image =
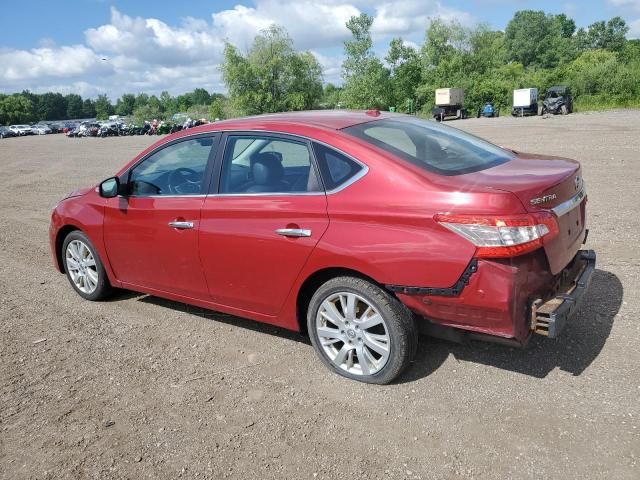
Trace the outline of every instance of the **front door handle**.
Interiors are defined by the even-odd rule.
[[[311,237],[312,231],[308,229],[290,228],[282,228],[275,231],[278,235],[289,237]]]
[[[194,224],[193,222],[185,221],[172,221],[168,223],[168,226],[173,228],[180,229],[192,229],[194,228]]]

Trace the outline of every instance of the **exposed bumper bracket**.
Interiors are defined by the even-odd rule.
[[[478,262],[476,258],[473,258],[465,269],[461,276],[452,287],[444,288],[407,286],[395,285],[387,285],[384,287],[393,292],[408,295],[438,296],[451,297],[455,297],[459,296],[464,288],[469,282],[471,275],[477,271],[478,266]]]
[[[592,279],[596,263],[596,253],[592,250],[581,250],[577,255],[572,268],[573,280],[566,290],[545,301],[538,299],[533,302],[531,308],[531,329],[536,333],[552,338],[558,337],[568,320],[579,307]]]

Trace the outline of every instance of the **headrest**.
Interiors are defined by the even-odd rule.
[[[252,161],[251,171],[254,183],[260,185],[270,185],[281,181],[284,176],[284,168],[281,162],[280,156],[275,152],[264,152],[257,155],[252,158],[253,162]]]

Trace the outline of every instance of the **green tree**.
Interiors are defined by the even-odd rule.
[[[230,43],[226,43],[224,50],[224,58],[221,68],[224,80],[227,86],[232,103],[243,112],[253,114],[310,108],[317,103],[321,95],[322,71],[315,57],[308,53],[299,53],[294,50],[293,41],[282,27],[273,25],[255,37],[251,48],[246,56]]]
[[[408,106],[408,101],[414,102],[416,88],[420,85],[422,72],[422,67],[420,58],[416,49],[405,44],[401,38],[395,38],[391,40],[385,60],[390,67],[390,102],[400,110],[406,110]]]
[[[85,99],[83,102],[82,112],[82,116],[86,118],[91,118],[96,116],[96,108],[95,103],[93,100],[89,99]]]
[[[67,112],[67,103],[65,98],[61,93],[48,92],[40,95],[38,110],[36,114],[38,120],[56,120],[65,119]]]
[[[211,97],[207,90],[203,88],[196,88],[189,94],[191,98],[191,103],[194,105],[207,105],[211,102]]]
[[[571,60],[575,55],[574,41],[571,35],[576,25],[564,15],[555,16],[539,11],[526,10],[517,12],[507,25],[505,32],[505,42],[508,53],[509,60],[521,62],[525,67],[531,66],[547,68],[552,68],[561,63]]]
[[[138,93],[135,98],[134,109],[137,109],[148,104],[149,99],[149,95],[144,93]]]
[[[327,83],[323,88],[323,94],[320,106],[322,108],[342,108],[343,105],[341,101],[342,91],[343,91],[341,87],[338,87],[331,83]]]
[[[101,120],[107,119],[109,116],[114,114],[114,109],[108,98],[105,94],[101,94],[96,98],[95,105],[96,115],[96,119]]]
[[[322,68],[314,55],[309,52],[303,52],[293,56],[292,55],[290,67],[291,83],[287,101],[288,108],[295,110],[305,110],[312,109],[317,103],[322,96],[323,89],[322,82]]]
[[[11,124],[28,123],[35,120],[34,106],[31,100],[20,94],[11,95],[0,98],[0,124]]]
[[[117,101],[115,107],[115,114],[123,116],[127,116],[132,114],[135,107],[135,103],[136,97],[132,94],[123,94]]]
[[[178,105],[175,98],[170,95],[167,91],[162,91],[159,98],[163,111],[169,116],[179,112]]]
[[[159,109],[157,105],[146,104],[136,108],[133,113],[133,117],[136,124],[141,125],[145,121],[150,121],[154,119],[158,119],[159,120],[164,118],[162,113]]]
[[[215,119],[222,120],[226,118],[224,108],[224,102],[221,98],[216,98],[210,103],[208,112],[210,120],[217,120]]]
[[[362,12],[359,16],[351,17],[346,26],[352,34],[352,38],[344,42],[345,59],[342,65],[342,74],[344,81],[343,93],[342,97],[347,107],[352,108],[379,108],[386,109],[389,105],[391,100],[389,79],[390,72],[374,54],[372,48],[371,27],[373,23],[373,17]]]
[[[592,24],[585,30],[581,28],[576,35],[576,39],[578,46],[581,50],[594,49],[606,49],[612,51],[619,52],[623,50],[627,42],[626,38],[629,28],[621,17],[616,16],[607,21],[599,21]]]
[[[77,94],[69,94],[66,98],[67,104],[67,108],[65,119],[77,119],[83,117],[83,101],[81,96]]]

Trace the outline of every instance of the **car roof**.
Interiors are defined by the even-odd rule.
[[[362,111],[348,110],[317,110],[313,111],[306,111],[266,114],[246,117],[215,122],[204,126],[214,130],[236,129],[240,129],[244,128],[251,129],[257,126],[264,127],[271,125],[293,124],[314,126],[338,130],[359,124],[400,115],[387,112],[382,112],[375,110]],[[208,129],[200,127],[195,127],[204,130]]]

